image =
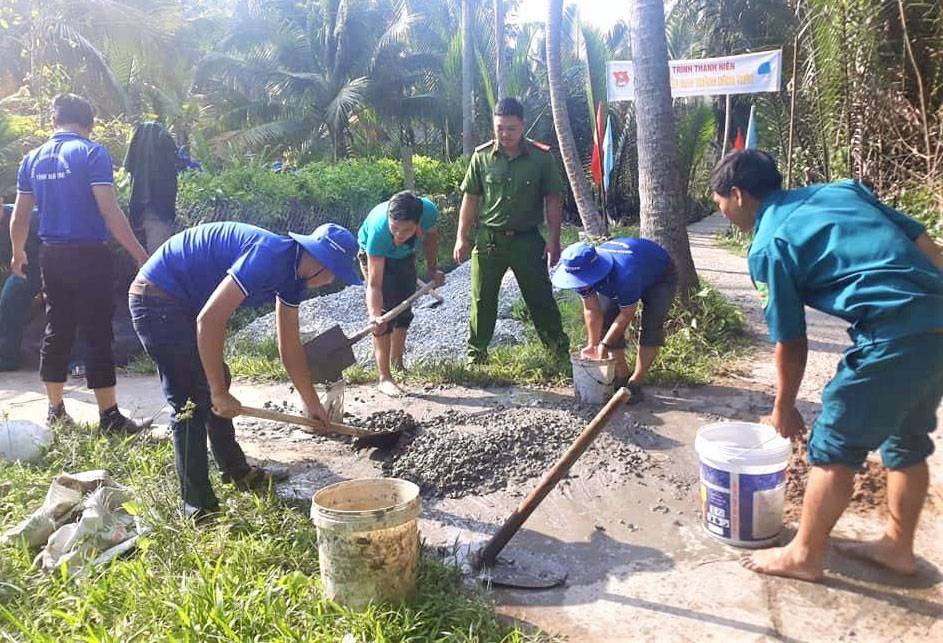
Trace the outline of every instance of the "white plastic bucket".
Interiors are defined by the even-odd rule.
[[[604,360],[585,359],[581,357],[579,353],[571,353],[571,359],[575,397],[579,402],[587,404],[604,404],[612,397],[615,368],[615,359],[611,357]]]
[[[417,520],[420,513],[419,487],[408,481],[390,478],[349,480],[325,487],[314,494],[310,516],[318,529],[319,563],[325,593],[334,600],[352,609],[362,610],[372,603],[397,603],[410,599],[415,592],[419,547]]]
[[[778,435],[773,427],[761,424],[741,422],[722,422],[705,425],[698,430],[694,446],[700,461],[700,502],[704,529],[712,536],[724,542],[738,547],[759,548],[775,543],[783,529],[783,507],[785,499],[786,469],[792,451],[790,442]]]

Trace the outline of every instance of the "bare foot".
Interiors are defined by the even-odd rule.
[[[836,545],[839,551],[853,557],[869,561],[904,575],[912,575],[917,573],[918,569],[917,562],[912,550],[895,543],[885,537],[873,541],[846,543]]]
[[[381,380],[378,385],[378,390],[388,396],[393,397],[403,397],[403,390],[394,382],[390,380]]]
[[[821,564],[815,564],[799,558],[790,546],[757,551],[740,559],[740,564],[747,569],[760,573],[791,578],[813,582],[820,580],[822,576],[822,569]]]

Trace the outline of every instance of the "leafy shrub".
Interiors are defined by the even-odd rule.
[[[403,187],[402,163],[398,160],[355,158],[336,163],[314,162],[292,171],[274,172],[267,163],[232,161],[219,172],[185,173],[180,179],[178,193],[178,209],[182,226],[217,220],[238,220],[262,226],[277,232],[291,230],[308,230],[325,221],[333,221],[355,230],[373,206],[387,199]],[[464,164],[460,161],[449,163],[423,157],[415,157],[417,192],[432,196],[456,193],[464,171]]]
[[[938,240],[943,240],[943,203],[939,194],[928,188],[923,188],[905,191],[889,201],[891,205],[905,214],[918,220],[926,226],[930,236]]]

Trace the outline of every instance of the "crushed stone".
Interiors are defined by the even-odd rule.
[[[469,321],[471,262],[465,262],[446,275],[446,282],[436,291],[445,299],[442,304],[434,308],[426,307],[433,301],[427,296],[420,298],[413,306],[414,317],[407,340],[407,347],[404,362],[408,366],[424,362],[461,359],[465,353],[465,342]],[[364,286],[350,286],[336,293],[303,301],[299,310],[300,327],[303,341],[338,324],[347,336],[353,335],[368,324]],[[523,324],[511,318],[513,306],[520,298],[520,290],[512,273],[508,271],[503,280],[499,296],[498,315],[492,346],[521,343]],[[261,341],[275,336],[275,314],[270,312],[249,324],[236,335],[237,340]],[[353,347],[357,363],[368,368],[373,364],[372,343],[366,338]]]
[[[420,486],[424,495],[455,498],[471,495],[480,495],[505,489],[512,490],[544,474],[580,433],[592,414],[572,408],[516,407],[482,413],[448,412],[420,425],[412,435],[406,435],[388,455],[383,464],[383,475],[411,480]],[[606,473],[622,477],[637,475],[652,465],[646,452],[636,445],[624,442],[604,430],[577,462],[570,474],[574,477]]]

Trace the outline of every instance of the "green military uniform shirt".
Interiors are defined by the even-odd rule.
[[[544,221],[544,196],[563,192],[563,184],[555,160],[549,151],[549,146],[525,138],[521,144],[521,154],[510,160],[501,149],[497,141],[492,140],[476,148],[461,186],[463,193],[482,196],[479,221],[486,227],[524,231],[534,228]]]

